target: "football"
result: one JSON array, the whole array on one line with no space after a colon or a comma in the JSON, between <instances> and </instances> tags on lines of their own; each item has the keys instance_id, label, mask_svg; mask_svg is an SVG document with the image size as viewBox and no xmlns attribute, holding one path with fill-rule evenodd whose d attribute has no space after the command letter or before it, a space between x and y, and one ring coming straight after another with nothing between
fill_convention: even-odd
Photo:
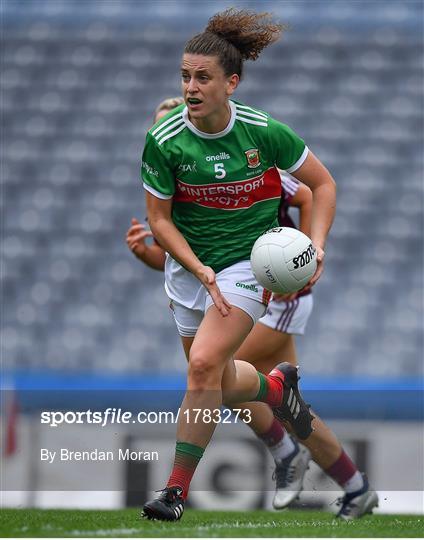
<instances>
[{"instance_id":1,"label":"football","mask_svg":"<svg viewBox=\"0 0 424 540\"><path fill-rule=\"evenodd\" d=\"M316 250L308 236L296 229L288 227L277 227L267 231L256 240L251 252L251 264L252 270L259 284L265 288L275 293L286 294L297 292L305 286L314 274L317 266L316 255Z\"/></svg>"}]
</instances>

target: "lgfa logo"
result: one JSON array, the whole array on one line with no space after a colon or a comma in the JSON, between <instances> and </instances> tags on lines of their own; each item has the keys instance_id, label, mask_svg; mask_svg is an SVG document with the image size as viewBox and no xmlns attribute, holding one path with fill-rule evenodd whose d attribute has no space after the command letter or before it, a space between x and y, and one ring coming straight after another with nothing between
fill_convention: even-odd
<instances>
[{"instance_id":1,"label":"lgfa logo","mask_svg":"<svg viewBox=\"0 0 424 540\"><path fill-rule=\"evenodd\" d=\"M251 149L246 151L245 150L245 154L247 159L247 163L249 168L255 168L259 166L260 164L259 150L257 149Z\"/></svg>"}]
</instances>

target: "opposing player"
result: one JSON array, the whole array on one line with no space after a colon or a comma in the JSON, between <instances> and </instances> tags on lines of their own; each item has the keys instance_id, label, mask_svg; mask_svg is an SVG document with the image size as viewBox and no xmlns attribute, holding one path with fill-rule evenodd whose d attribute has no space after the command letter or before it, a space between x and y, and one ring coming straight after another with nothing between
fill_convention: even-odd
<instances>
[{"instance_id":1,"label":"opposing player","mask_svg":"<svg viewBox=\"0 0 424 540\"><path fill-rule=\"evenodd\" d=\"M154 235L168 254L166 264L166 289L173 302L175 318L189 362L188 391L183 403L183 411L190 411L191 407L213 410L221 405L223 396L228 404L242 399L263 401L274 407L288 420L299 437L306 440L310 434L310 417L297 389L295 370L283 363L267 377L259 375L243 362L232 360L232 356L263 312L266 303L265 292L254 280L248 260L251 247L257 236L274 224L281 191L280 179L275 166L288 170L311 187L314 197L312 239L318 251L318 269L310 284L315 283L322 271L325 240L334 215L335 188L328 172L290 129L261 112L229 100L238 84L244 58L256 59L261 50L279 36L280 28L267 22L264 15L229 10L212 18L206 31L190 40L186 47L182 67L184 97L187 107L179 107L149 131L143 156L143 177L146 190L149 221ZM146 504L143 511L150 518L175 520L181 517L190 481L199 460L214 430L214 422L189 423L187 415L181 414L175 462L167 487L159 498ZM293 414L286 404L292 390L302 412ZM244 285L238 291L234 285L234 278Z\"/></svg>"}]
</instances>

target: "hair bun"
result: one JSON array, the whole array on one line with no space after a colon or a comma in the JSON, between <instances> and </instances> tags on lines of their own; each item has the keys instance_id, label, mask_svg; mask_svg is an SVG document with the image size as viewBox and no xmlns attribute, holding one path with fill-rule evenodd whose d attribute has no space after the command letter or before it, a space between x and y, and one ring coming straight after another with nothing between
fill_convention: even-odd
<instances>
[{"instance_id":1,"label":"hair bun","mask_svg":"<svg viewBox=\"0 0 424 540\"><path fill-rule=\"evenodd\" d=\"M239 51L243 59L248 60L256 60L263 49L273 42L277 41L281 34L285 26L273 23L269 13L257 13L245 10L238 10L231 8L223 12L214 15L208 22L205 32L212 33L229 42Z\"/></svg>"}]
</instances>

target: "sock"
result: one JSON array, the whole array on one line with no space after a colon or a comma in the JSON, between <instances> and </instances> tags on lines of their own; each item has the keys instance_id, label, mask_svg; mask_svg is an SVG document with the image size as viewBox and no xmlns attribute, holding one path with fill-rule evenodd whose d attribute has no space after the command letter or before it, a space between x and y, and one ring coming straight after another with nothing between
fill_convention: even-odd
<instances>
[{"instance_id":1,"label":"sock","mask_svg":"<svg viewBox=\"0 0 424 540\"><path fill-rule=\"evenodd\" d=\"M361 490L364 486L364 481L362 476L360 472L357 470L354 474L343 486L344 489L346 493L352 493Z\"/></svg>"},{"instance_id":2,"label":"sock","mask_svg":"<svg viewBox=\"0 0 424 540\"><path fill-rule=\"evenodd\" d=\"M360 490L364 485L362 476L348 455L342 449L342 453L335 463L324 471L339 484L347 493L351 493Z\"/></svg>"},{"instance_id":3,"label":"sock","mask_svg":"<svg viewBox=\"0 0 424 540\"><path fill-rule=\"evenodd\" d=\"M274 418L273 422L269 430L261 434L257 434L258 438L260 438L268 448L275 462L280 461L288 456L296 449L292 439L286 432L278 420Z\"/></svg>"},{"instance_id":4,"label":"sock","mask_svg":"<svg viewBox=\"0 0 424 540\"><path fill-rule=\"evenodd\" d=\"M186 500L188 493L190 483L197 466L204 452L204 449L191 443L177 442L173 469L167 484L167 487L179 486L183 491L182 497Z\"/></svg>"},{"instance_id":5,"label":"sock","mask_svg":"<svg viewBox=\"0 0 424 540\"><path fill-rule=\"evenodd\" d=\"M284 377L284 375L278 372L278 376L272 375L272 371L267 377L261 373L257 372L259 378L260 386L257 396L251 401L259 401L267 403L271 407L277 407L281 404L283 392L283 381L281 377Z\"/></svg>"}]
</instances>

